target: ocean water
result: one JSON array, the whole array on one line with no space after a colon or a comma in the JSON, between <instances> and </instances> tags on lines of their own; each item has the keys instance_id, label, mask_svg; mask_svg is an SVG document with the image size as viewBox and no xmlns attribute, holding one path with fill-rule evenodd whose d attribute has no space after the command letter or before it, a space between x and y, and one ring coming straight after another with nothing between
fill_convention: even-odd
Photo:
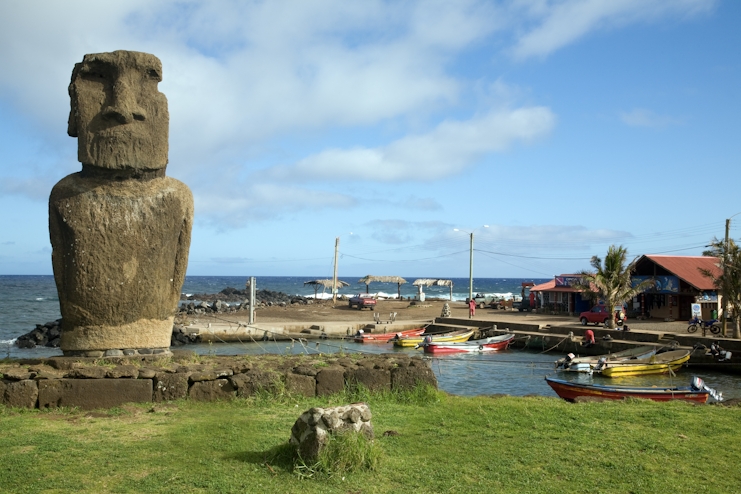
<instances>
[{"instance_id":1,"label":"ocean water","mask_svg":"<svg viewBox=\"0 0 741 494\"><path fill-rule=\"evenodd\" d=\"M431 366L437 377L440 388L452 394L467 395L507 394L521 396L530 394L556 396L544 380L544 376L553 373L553 363L559 355L512 350L489 354L436 357L431 359ZM0 275L0 357L29 358L62 355L61 350L49 348L20 349L12 344L14 338L31 330L37 325L60 318L59 304L53 276L22 276ZM296 342L268 342L237 344L192 345L187 348L202 354L226 355L272 353L282 354L347 352L380 353L399 351L421 353L411 349L397 349L390 345L357 344L350 341L335 340L313 341L303 344ZM199 276L188 276L183 287L183 293L215 293L227 287L244 289L247 277ZM257 288L313 297L313 287L302 284L313 277L256 277ZM519 294L522 281L546 282L542 279L527 280L521 279L482 278L474 280L474 293L497 294L508 296ZM741 377L706 371L697 374L710 386L722 391L727 398L741 398ZM688 385L691 375L685 369L676 376L654 376L638 378L623 378L619 384L632 385ZM464 300L468 295L468 279L454 279L453 300ZM397 284L372 283L370 293L384 293L395 296L397 292ZM357 285L357 278L340 278L351 284L339 293L349 295L365 291L365 285ZM425 287L426 296L448 299L450 292L448 287ZM600 383L607 378L583 376L572 373L562 373L559 377L578 380L591 379ZM414 297L418 292L411 282L402 286L401 296Z\"/></svg>"}]
</instances>

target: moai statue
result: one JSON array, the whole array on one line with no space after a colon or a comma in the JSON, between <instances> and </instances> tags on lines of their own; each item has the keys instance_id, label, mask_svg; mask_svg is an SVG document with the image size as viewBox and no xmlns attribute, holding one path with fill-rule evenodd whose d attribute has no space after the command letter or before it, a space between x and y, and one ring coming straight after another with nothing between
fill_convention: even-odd
<instances>
[{"instance_id":1,"label":"moai statue","mask_svg":"<svg viewBox=\"0 0 741 494\"><path fill-rule=\"evenodd\" d=\"M168 159L168 138L169 116L166 97L157 89L162 77L162 65L158 58L150 54L116 50L110 53L88 54L74 67L69 92L72 101L67 134L78 139L78 157L83 169L64 178L55 185L49 198L49 222L53 267L63 319L61 345L64 354L85 356L159 354L169 351L174 316L186 272L193 216L193 197L187 185L164 175Z\"/></svg>"}]
</instances>

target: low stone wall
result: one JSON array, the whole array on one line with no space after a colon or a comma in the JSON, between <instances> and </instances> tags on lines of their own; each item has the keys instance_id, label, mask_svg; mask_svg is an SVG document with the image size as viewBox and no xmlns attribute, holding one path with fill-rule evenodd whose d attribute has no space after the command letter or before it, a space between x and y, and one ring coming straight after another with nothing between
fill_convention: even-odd
<instances>
[{"instance_id":1,"label":"low stone wall","mask_svg":"<svg viewBox=\"0 0 741 494\"><path fill-rule=\"evenodd\" d=\"M30 408L76 407L84 409L108 408L131 402L160 402L181 399L208 401L247 397L260 392L275 393L286 392L309 397L329 395L360 386L375 391L409 390L419 385L437 386L437 381L428 364L419 357L399 354L336 356L332 355L301 355L283 356L275 355L216 357L197 356L191 352L174 351L173 358L146 357L97 359L73 357L59 357L0 363L0 405Z\"/></svg>"}]
</instances>

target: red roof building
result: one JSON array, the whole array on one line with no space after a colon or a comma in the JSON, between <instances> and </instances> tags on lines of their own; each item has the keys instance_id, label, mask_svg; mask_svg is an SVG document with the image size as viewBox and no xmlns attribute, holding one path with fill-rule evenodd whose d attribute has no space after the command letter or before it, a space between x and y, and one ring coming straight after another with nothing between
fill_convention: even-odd
<instances>
[{"instance_id":1,"label":"red roof building","mask_svg":"<svg viewBox=\"0 0 741 494\"><path fill-rule=\"evenodd\" d=\"M576 314L590 309L592 304L590 300L581 296L582 290L573 286L581 282L581 276L577 274L563 274L554 277L554 279L542 284L537 285L531 288L531 292L535 294L535 307L545 312Z\"/></svg>"},{"instance_id":2,"label":"red roof building","mask_svg":"<svg viewBox=\"0 0 741 494\"><path fill-rule=\"evenodd\" d=\"M632 278L636 281L650 278L655 280L655 285L628 303L628 312L631 317L639 316L666 319L689 320L692 316L692 305L697 303L701 305L703 319L710 319L717 315L719 300L712 279L702 274L701 270L707 270L716 275L721 274L718 258L706 256L685 256L643 255L636 262ZM581 280L579 274L565 274L554 277L551 281L532 287L531 291L535 293L535 307L544 312L578 314L591 308L593 302L586 297L582 297L581 291L573 286Z\"/></svg>"},{"instance_id":3,"label":"red roof building","mask_svg":"<svg viewBox=\"0 0 741 494\"><path fill-rule=\"evenodd\" d=\"M633 279L654 278L656 285L642 294L639 298L641 314L654 318L688 320L692 317L692 304L701 303L702 319L716 318L719 305L719 298L711 278L702 274L701 270L707 270L716 275L721 274L718 258L707 256L683 256L643 255L636 262ZM634 306L638 307L634 300Z\"/></svg>"}]
</instances>

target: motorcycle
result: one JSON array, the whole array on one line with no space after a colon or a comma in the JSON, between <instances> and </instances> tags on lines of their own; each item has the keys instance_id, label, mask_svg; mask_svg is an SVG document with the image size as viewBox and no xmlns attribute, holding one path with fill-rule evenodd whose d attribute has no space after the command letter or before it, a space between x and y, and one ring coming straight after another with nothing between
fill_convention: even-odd
<instances>
[{"instance_id":1,"label":"motorcycle","mask_svg":"<svg viewBox=\"0 0 741 494\"><path fill-rule=\"evenodd\" d=\"M625 319L626 319L625 314L623 311L615 311L614 314L614 318L615 326L618 328L623 326Z\"/></svg>"},{"instance_id":2,"label":"motorcycle","mask_svg":"<svg viewBox=\"0 0 741 494\"><path fill-rule=\"evenodd\" d=\"M689 321L689 324L687 329L688 333L695 333L699 329L703 329L703 335L708 329L713 334L718 334L721 332L722 328L718 320L716 319L712 319L704 322L700 317L695 317Z\"/></svg>"}]
</instances>

